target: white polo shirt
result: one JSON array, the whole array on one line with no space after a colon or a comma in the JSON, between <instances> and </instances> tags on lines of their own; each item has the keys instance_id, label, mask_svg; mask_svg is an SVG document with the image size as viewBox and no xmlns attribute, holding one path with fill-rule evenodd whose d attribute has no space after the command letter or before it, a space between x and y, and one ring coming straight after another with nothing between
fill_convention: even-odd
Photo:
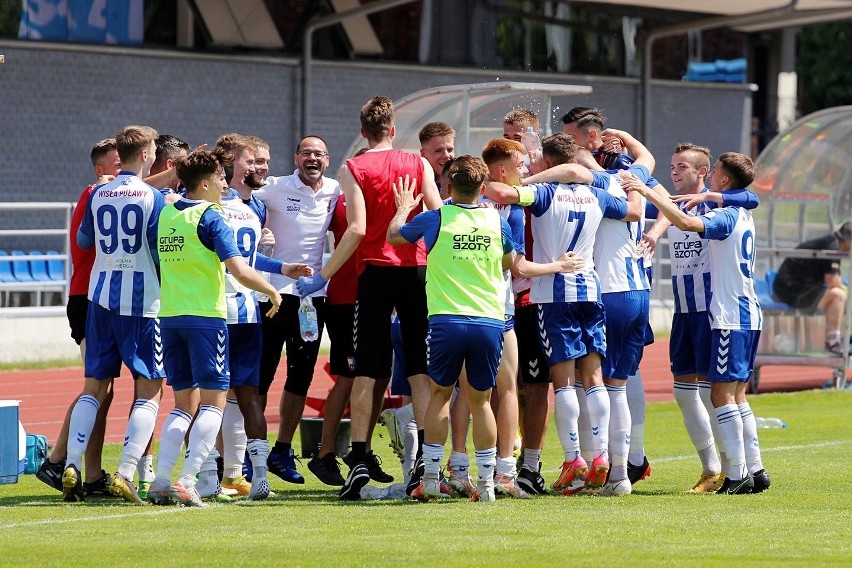
<instances>
[{"instance_id":1,"label":"white polo shirt","mask_svg":"<svg viewBox=\"0 0 852 568\"><path fill-rule=\"evenodd\" d=\"M316 193L302 182L297 171L288 176L267 177L267 185L253 193L263 202L267 209L267 225L275 237L275 245L272 257L287 263L306 263L316 271L321 270L327 233L337 200L343 194L340 186L336 180L323 176L322 185ZM283 294L298 295L294 285L295 280L279 274L271 274L271 283ZM311 295L324 297L326 293L324 288Z\"/></svg>"}]
</instances>

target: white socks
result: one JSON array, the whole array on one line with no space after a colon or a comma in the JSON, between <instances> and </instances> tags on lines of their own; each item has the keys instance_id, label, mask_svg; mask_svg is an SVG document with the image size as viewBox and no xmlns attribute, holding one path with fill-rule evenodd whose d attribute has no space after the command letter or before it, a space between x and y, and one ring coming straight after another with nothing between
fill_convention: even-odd
<instances>
[{"instance_id":1,"label":"white socks","mask_svg":"<svg viewBox=\"0 0 852 568\"><path fill-rule=\"evenodd\" d=\"M719 458L721 465L721 472L728 472L729 463L724 445L721 443L722 437L718 422L715 418L716 414L711 399L711 383L706 380L698 382L699 390L699 396L708 414L710 424L714 439L718 446L719 450Z\"/></svg>"},{"instance_id":2,"label":"white socks","mask_svg":"<svg viewBox=\"0 0 852 568\"><path fill-rule=\"evenodd\" d=\"M252 464L253 472L253 478L266 477L268 469L267 460L269 453L269 442L265 439L250 439L247 444L248 453Z\"/></svg>"},{"instance_id":3,"label":"white socks","mask_svg":"<svg viewBox=\"0 0 852 568\"><path fill-rule=\"evenodd\" d=\"M88 444L100 405L96 397L89 395L81 395L75 404L70 418L67 448L66 467L73 465L82 470L82 458Z\"/></svg>"},{"instance_id":4,"label":"white socks","mask_svg":"<svg viewBox=\"0 0 852 568\"><path fill-rule=\"evenodd\" d=\"M564 461L571 462L580 455L580 443L578 427L578 421L580 413L580 408L576 390L573 386L566 386L555 390L554 417L558 436L564 452ZM537 466L531 471L537 471Z\"/></svg>"},{"instance_id":5,"label":"white socks","mask_svg":"<svg viewBox=\"0 0 852 568\"><path fill-rule=\"evenodd\" d=\"M594 458L607 453L609 444L610 412L610 401L605 385L596 385L589 388L586 392L586 403L590 425L591 457ZM629 433L629 410L627 410L625 397L624 405L628 418L627 428ZM581 437L581 445L584 443Z\"/></svg>"},{"instance_id":6,"label":"white socks","mask_svg":"<svg viewBox=\"0 0 852 568\"><path fill-rule=\"evenodd\" d=\"M475 452L477 468L478 468L478 482L486 487L493 486L493 479L496 462L496 447L484 450L476 450Z\"/></svg>"},{"instance_id":7,"label":"white socks","mask_svg":"<svg viewBox=\"0 0 852 568\"><path fill-rule=\"evenodd\" d=\"M538 472L539 470L540 459L542 451L541 449L537 449L523 448L523 465L522 467L534 472Z\"/></svg>"},{"instance_id":8,"label":"white socks","mask_svg":"<svg viewBox=\"0 0 852 568\"><path fill-rule=\"evenodd\" d=\"M627 401L631 418L630 444L628 456L628 462L638 466L643 465L645 458L644 440L645 432L645 422L646 400L643 382L642 381L641 373L637 370L635 374L628 377L626 387Z\"/></svg>"},{"instance_id":9,"label":"white socks","mask_svg":"<svg viewBox=\"0 0 852 568\"><path fill-rule=\"evenodd\" d=\"M215 406L202 404L190 431L187 454L179 478L183 484L191 486L195 484L195 477L200 470L202 464L207 457L216 440L217 435L221 427L223 411Z\"/></svg>"},{"instance_id":10,"label":"white socks","mask_svg":"<svg viewBox=\"0 0 852 568\"><path fill-rule=\"evenodd\" d=\"M748 473L743 440L743 424L739 409L736 404L728 404L715 409L715 415L719 424L722 445L729 460L729 465L725 473L730 480L743 480Z\"/></svg>"},{"instance_id":11,"label":"white socks","mask_svg":"<svg viewBox=\"0 0 852 568\"><path fill-rule=\"evenodd\" d=\"M630 436L631 424L630 411L627 400L626 386L619 387L607 384L606 389L609 399L611 412L610 416L609 441L609 452L611 460L610 481L620 481L627 478L627 460L630 444Z\"/></svg>"},{"instance_id":12,"label":"white socks","mask_svg":"<svg viewBox=\"0 0 852 568\"><path fill-rule=\"evenodd\" d=\"M515 480L517 474L516 461L514 457L511 456L507 458L496 457L496 461L495 470L496 474L500 474Z\"/></svg>"},{"instance_id":13,"label":"white socks","mask_svg":"<svg viewBox=\"0 0 852 568\"><path fill-rule=\"evenodd\" d=\"M246 451L247 441L243 416L239 408L237 399L227 397L222 420L222 438L223 446L221 454L224 464L223 477L236 478L242 476L242 466Z\"/></svg>"},{"instance_id":14,"label":"white socks","mask_svg":"<svg viewBox=\"0 0 852 568\"><path fill-rule=\"evenodd\" d=\"M424 475L436 478L440 475L440 468L444 453L444 445L440 444L436 444L424 443L423 448L423 453Z\"/></svg>"},{"instance_id":15,"label":"white socks","mask_svg":"<svg viewBox=\"0 0 852 568\"><path fill-rule=\"evenodd\" d=\"M743 424L743 435L744 447L748 472L752 474L763 469L762 461L755 418L748 402L738 405L738 409L740 413Z\"/></svg>"},{"instance_id":16,"label":"white socks","mask_svg":"<svg viewBox=\"0 0 852 568\"><path fill-rule=\"evenodd\" d=\"M124 447L119 465L118 472L128 480L132 480L139 460L143 454L154 432L159 405L157 401L145 399L137 399L134 404L128 422L125 439Z\"/></svg>"},{"instance_id":17,"label":"white socks","mask_svg":"<svg viewBox=\"0 0 852 568\"><path fill-rule=\"evenodd\" d=\"M721 472L721 466L715 450L715 444L710 419L699 395L699 385L694 383L674 382L673 389L674 397L679 407L687 433L701 460L703 472L714 474Z\"/></svg>"},{"instance_id":18,"label":"white socks","mask_svg":"<svg viewBox=\"0 0 852 568\"><path fill-rule=\"evenodd\" d=\"M193 417L183 410L174 408L168 416L162 428L159 450L157 460L156 477L155 481L160 485L170 485L172 473L179 457L183 446L186 433L189 429Z\"/></svg>"}]
</instances>

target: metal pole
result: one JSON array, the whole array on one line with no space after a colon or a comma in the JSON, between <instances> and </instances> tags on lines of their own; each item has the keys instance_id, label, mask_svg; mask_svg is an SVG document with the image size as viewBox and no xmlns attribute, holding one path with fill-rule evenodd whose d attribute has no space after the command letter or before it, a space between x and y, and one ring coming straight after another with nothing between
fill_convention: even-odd
<instances>
[{"instance_id":1,"label":"metal pole","mask_svg":"<svg viewBox=\"0 0 852 568\"><path fill-rule=\"evenodd\" d=\"M370 14L410 3L417 0L381 0L347 11L314 19L308 22L303 35L303 46L301 70L302 77L301 86L301 135L309 134L310 129L310 114L309 97L311 82L312 50L312 39L314 31L339 23L351 18Z\"/></svg>"}]
</instances>

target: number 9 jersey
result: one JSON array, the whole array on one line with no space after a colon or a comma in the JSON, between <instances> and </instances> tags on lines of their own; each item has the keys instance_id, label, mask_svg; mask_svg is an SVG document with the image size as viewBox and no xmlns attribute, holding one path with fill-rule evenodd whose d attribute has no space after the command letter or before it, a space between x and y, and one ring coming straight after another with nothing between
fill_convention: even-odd
<instances>
[{"instance_id":1,"label":"number 9 jersey","mask_svg":"<svg viewBox=\"0 0 852 568\"><path fill-rule=\"evenodd\" d=\"M160 288L155 263L157 227L160 212L164 206L164 199L161 193L147 184L134 174L122 170L114 180L95 189L89 199L86 212L78 234L78 242L83 248L94 241L96 255L90 278L88 296L89 300L119 315L155 318L159 312Z\"/></svg>"},{"instance_id":2,"label":"number 9 jersey","mask_svg":"<svg viewBox=\"0 0 852 568\"><path fill-rule=\"evenodd\" d=\"M756 242L754 221L749 210L734 206L716 209L698 217L705 224L704 237L709 240L709 252L711 280L711 296L710 305L711 329L762 330L762 313L754 285L753 274Z\"/></svg>"}]
</instances>

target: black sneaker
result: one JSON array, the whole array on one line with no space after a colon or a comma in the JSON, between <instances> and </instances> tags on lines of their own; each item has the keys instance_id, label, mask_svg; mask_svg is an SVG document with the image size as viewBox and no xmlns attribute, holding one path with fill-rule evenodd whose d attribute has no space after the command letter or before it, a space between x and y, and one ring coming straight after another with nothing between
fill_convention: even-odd
<instances>
[{"instance_id":1,"label":"black sneaker","mask_svg":"<svg viewBox=\"0 0 852 568\"><path fill-rule=\"evenodd\" d=\"M747 475L744 479L738 480L734 480L726 478L721 488L715 493L720 494L726 494L731 495L751 493L753 491L754 481L751 475Z\"/></svg>"},{"instance_id":2,"label":"black sneaker","mask_svg":"<svg viewBox=\"0 0 852 568\"><path fill-rule=\"evenodd\" d=\"M381 469L381 458L371 451L365 455L364 464L367 468L369 472L370 478L374 481L381 483L390 483L394 481L394 477ZM342 458L344 463L351 468L353 465L351 454L351 452Z\"/></svg>"},{"instance_id":3,"label":"black sneaker","mask_svg":"<svg viewBox=\"0 0 852 568\"><path fill-rule=\"evenodd\" d=\"M517 484L529 494L544 495L548 493L544 478L536 471L532 471L528 468L522 467L518 472L516 480Z\"/></svg>"},{"instance_id":4,"label":"black sneaker","mask_svg":"<svg viewBox=\"0 0 852 568\"><path fill-rule=\"evenodd\" d=\"M39 467L36 473L36 477L41 481L47 485L58 491L63 491L62 475L65 468L65 461L54 463L47 459L45 459Z\"/></svg>"},{"instance_id":5,"label":"black sneaker","mask_svg":"<svg viewBox=\"0 0 852 568\"><path fill-rule=\"evenodd\" d=\"M101 477L96 481L91 483L87 482L83 482L83 489L86 497L107 497L111 496L109 488L112 480L110 475L103 469L101 472Z\"/></svg>"},{"instance_id":6,"label":"black sneaker","mask_svg":"<svg viewBox=\"0 0 852 568\"><path fill-rule=\"evenodd\" d=\"M406 487L406 493L409 497L415 489L419 486L425 471L425 468L422 457L417 458L412 468L409 482Z\"/></svg>"},{"instance_id":7,"label":"black sneaker","mask_svg":"<svg viewBox=\"0 0 852 568\"><path fill-rule=\"evenodd\" d=\"M85 497L81 480L81 475L79 470L75 465L70 465L64 469L62 476L63 496L63 500L67 502L78 502L85 501Z\"/></svg>"},{"instance_id":8,"label":"black sneaker","mask_svg":"<svg viewBox=\"0 0 852 568\"><path fill-rule=\"evenodd\" d=\"M754 484L751 492L756 494L764 491L770 487L770 478L769 474L764 470L766 469L761 469L752 475Z\"/></svg>"},{"instance_id":9,"label":"black sneaker","mask_svg":"<svg viewBox=\"0 0 852 568\"><path fill-rule=\"evenodd\" d=\"M643 463L639 467L628 462L627 469L628 478L632 486L636 484L637 482L645 479L651 475L652 469L646 457L643 457Z\"/></svg>"},{"instance_id":10,"label":"black sneaker","mask_svg":"<svg viewBox=\"0 0 852 568\"><path fill-rule=\"evenodd\" d=\"M339 496L340 500L354 501L360 499L360 490L369 483L370 477L369 472L366 466L362 464L358 464L351 469L349 475L345 481L343 486L339 492Z\"/></svg>"},{"instance_id":11,"label":"black sneaker","mask_svg":"<svg viewBox=\"0 0 852 568\"><path fill-rule=\"evenodd\" d=\"M333 452L329 452L326 456L322 457L314 456L307 464L309 470L322 482L327 485L339 487L345 485L345 480L342 476L340 470L340 466Z\"/></svg>"}]
</instances>

